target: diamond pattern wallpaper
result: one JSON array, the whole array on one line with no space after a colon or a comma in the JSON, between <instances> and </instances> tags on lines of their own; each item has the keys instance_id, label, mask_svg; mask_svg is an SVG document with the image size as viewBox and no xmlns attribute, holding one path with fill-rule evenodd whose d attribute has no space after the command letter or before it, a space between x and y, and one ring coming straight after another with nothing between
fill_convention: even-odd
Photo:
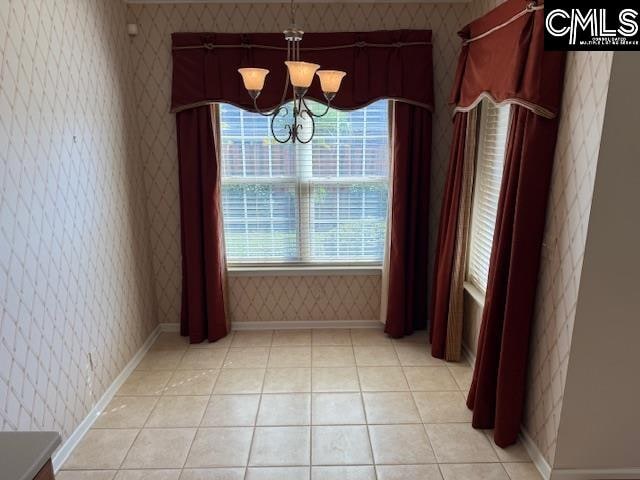
<instances>
[{"instance_id":1,"label":"diamond pattern wallpaper","mask_svg":"<svg viewBox=\"0 0 640 480\"><path fill-rule=\"evenodd\" d=\"M539 281L531 347L531 357L525 423L527 430L548 462L553 465L576 307L598 156L613 52L575 52L568 55L563 103L546 226L542 264Z\"/></svg>"},{"instance_id":2,"label":"diamond pattern wallpaper","mask_svg":"<svg viewBox=\"0 0 640 480\"><path fill-rule=\"evenodd\" d=\"M233 322L248 321L318 321L335 319L366 320L377 319L379 315L380 299L380 275L316 275L310 276L238 276L229 278L230 306Z\"/></svg>"},{"instance_id":3,"label":"diamond pattern wallpaper","mask_svg":"<svg viewBox=\"0 0 640 480\"><path fill-rule=\"evenodd\" d=\"M111 0L1 0L0 7L0 303L2 311L0 330L0 430L59 430L66 439L141 346L156 324L143 183L143 172L138 157L138 144L129 57L129 40L125 30L126 8L122 2Z\"/></svg>"},{"instance_id":4,"label":"diamond pattern wallpaper","mask_svg":"<svg viewBox=\"0 0 640 480\"><path fill-rule=\"evenodd\" d=\"M141 158L144 166L159 317L160 322L178 322L180 307L180 248L177 163L174 116L169 113L171 71L170 34L177 31L249 32L278 32L289 24L289 6L284 4L241 4L133 4L129 5L128 20L139 24L140 34L133 39L132 61L134 66L137 107L141 129ZM437 220L450 144L451 126L450 110L446 103L456 66L459 42L456 32L467 20L468 6L463 4L299 4L296 21L308 31L348 31L411 28L431 28L434 33L434 56L436 109L434 119L433 179L432 187L431 248L433 253L437 231ZM269 293L290 282L279 277L230 279L231 314L234 321L294 319L294 310L299 319L338 320L378 319L379 315L378 301L366 305L352 300L354 293L357 298L372 298L380 294L380 276L364 281L360 277L318 278L310 284L307 276L304 280L305 289L292 292L295 298L281 297L282 302L275 306ZM319 287L328 280L349 288L332 289L332 297ZM308 291L312 293L313 302L301 301ZM300 306L291 311L290 300Z\"/></svg>"}]
</instances>

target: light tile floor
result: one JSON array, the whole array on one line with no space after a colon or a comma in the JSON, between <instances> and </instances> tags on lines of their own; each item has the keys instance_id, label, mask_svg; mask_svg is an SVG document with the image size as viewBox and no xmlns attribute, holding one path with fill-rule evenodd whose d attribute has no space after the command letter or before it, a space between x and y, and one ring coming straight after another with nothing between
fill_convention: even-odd
<instances>
[{"instance_id":1,"label":"light tile floor","mask_svg":"<svg viewBox=\"0 0 640 480\"><path fill-rule=\"evenodd\" d=\"M471 429L471 416L465 405L465 397L472 371L468 364L449 364L431 357L424 332L401 340L390 340L380 330L359 330L239 331L214 344L190 345L175 333L163 333L64 465L58 480L488 480L540 480L521 444L503 450L493 445L490 432Z\"/></svg>"}]
</instances>

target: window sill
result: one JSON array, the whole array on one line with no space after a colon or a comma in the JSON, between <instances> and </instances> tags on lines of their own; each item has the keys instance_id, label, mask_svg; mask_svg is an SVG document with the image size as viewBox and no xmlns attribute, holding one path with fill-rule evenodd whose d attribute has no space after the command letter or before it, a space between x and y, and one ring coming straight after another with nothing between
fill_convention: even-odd
<instances>
[{"instance_id":1,"label":"window sill","mask_svg":"<svg viewBox=\"0 0 640 480\"><path fill-rule=\"evenodd\" d=\"M350 276L354 276L358 275L369 276L381 275L383 266L375 265L358 266L348 265L322 266L312 266L308 265L300 266L250 266L230 265L228 268L228 274L233 277L248 276Z\"/></svg>"},{"instance_id":2,"label":"window sill","mask_svg":"<svg viewBox=\"0 0 640 480\"><path fill-rule=\"evenodd\" d=\"M478 305L483 308L485 301L485 294L474 285L472 283L465 281L464 284L464 289L471 297L476 303Z\"/></svg>"}]
</instances>

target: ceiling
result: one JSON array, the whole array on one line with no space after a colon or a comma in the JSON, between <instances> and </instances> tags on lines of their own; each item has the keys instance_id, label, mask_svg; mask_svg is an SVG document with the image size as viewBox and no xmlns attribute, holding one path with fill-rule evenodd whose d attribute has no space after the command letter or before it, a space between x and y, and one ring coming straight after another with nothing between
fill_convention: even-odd
<instances>
[{"instance_id":1,"label":"ceiling","mask_svg":"<svg viewBox=\"0 0 640 480\"><path fill-rule=\"evenodd\" d=\"M468 3L472 0L382 0L344 0L340 1L334 0L295 0L295 4L306 3L313 3L360 4L364 3L373 4L404 3ZM233 2L229 0L124 0L125 3L138 4L174 4L197 3L215 3L222 4L229 3L271 3L275 4L290 3L285 0L237 0Z\"/></svg>"}]
</instances>

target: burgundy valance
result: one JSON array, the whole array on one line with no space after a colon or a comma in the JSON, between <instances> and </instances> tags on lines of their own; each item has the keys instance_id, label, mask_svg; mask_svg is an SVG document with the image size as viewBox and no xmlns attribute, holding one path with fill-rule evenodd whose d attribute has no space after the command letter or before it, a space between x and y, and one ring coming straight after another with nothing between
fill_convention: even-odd
<instances>
[{"instance_id":1,"label":"burgundy valance","mask_svg":"<svg viewBox=\"0 0 640 480\"><path fill-rule=\"evenodd\" d=\"M343 81L341 89L332 104L335 108L348 109L359 108L381 98L389 98L432 109L433 102L432 51L431 30L400 30L356 33L306 33L301 45L302 60L320 64L322 68L347 71L347 75ZM281 33L256 34L174 33L172 37L173 68L172 111L178 111L209 103L224 102L252 110L253 104L236 69L250 66L270 69L264 89L257 102L260 108L275 107L281 101L286 74L286 43ZM324 100L317 78L306 96L320 101Z\"/></svg>"},{"instance_id":2,"label":"burgundy valance","mask_svg":"<svg viewBox=\"0 0 640 480\"><path fill-rule=\"evenodd\" d=\"M482 97L489 96L497 103L506 101L519 104L542 116L550 118L557 116L560 107L563 76L558 74L564 70L565 52L544 51L544 15L542 7L529 0L519 0L506 2L463 28L459 34L463 39L463 47L460 56L453 90L450 101L460 109L473 108Z\"/></svg>"}]
</instances>

